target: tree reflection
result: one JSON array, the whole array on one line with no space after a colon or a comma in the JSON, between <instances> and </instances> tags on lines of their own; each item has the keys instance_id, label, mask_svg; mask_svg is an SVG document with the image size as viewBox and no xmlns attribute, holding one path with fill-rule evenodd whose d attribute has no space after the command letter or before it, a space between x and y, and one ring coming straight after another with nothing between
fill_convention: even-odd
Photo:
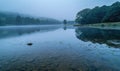
<instances>
[{"instance_id":1,"label":"tree reflection","mask_svg":"<svg viewBox=\"0 0 120 71\"><path fill-rule=\"evenodd\" d=\"M105 44L107 44L109 46L116 47L120 47L120 30L110 29L105 29L91 28L86 27L82 28L78 27L76 30L76 37L81 40L86 41L84 42L90 41L94 43Z\"/></svg>"}]
</instances>

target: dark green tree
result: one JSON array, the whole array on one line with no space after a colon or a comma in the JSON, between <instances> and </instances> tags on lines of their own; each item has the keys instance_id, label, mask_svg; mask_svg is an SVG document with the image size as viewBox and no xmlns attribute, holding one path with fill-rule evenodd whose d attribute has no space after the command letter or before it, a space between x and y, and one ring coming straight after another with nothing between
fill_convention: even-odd
<instances>
[{"instance_id":1,"label":"dark green tree","mask_svg":"<svg viewBox=\"0 0 120 71\"><path fill-rule=\"evenodd\" d=\"M88 9L88 8L83 10L79 12L78 13L76 17L76 22L80 24L93 24L107 22L120 22L120 2L117 2L111 5L112 6L107 6L105 5L101 7L97 6L96 7L92 9Z\"/></svg>"},{"instance_id":2,"label":"dark green tree","mask_svg":"<svg viewBox=\"0 0 120 71\"><path fill-rule=\"evenodd\" d=\"M22 23L22 17L18 15L16 18L16 22L18 26L19 25Z\"/></svg>"},{"instance_id":3,"label":"dark green tree","mask_svg":"<svg viewBox=\"0 0 120 71\"><path fill-rule=\"evenodd\" d=\"M67 24L67 20L65 20L62 22L66 25Z\"/></svg>"},{"instance_id":4,"label":"dark green tree","mask_svg":"<svg viewBox=\"0 0 120 71\"><path fill-rule=\"evenodd\" d=\"M103 18L102 22L120 22L120 2L117 2L113 4L110 8L108 12L104 18Z\"/></svg>"},{"instance_id":5,"label":"dark green tree","mask_svg":"<svg viewBox=\"0 0 120 71\"><path fill-rule=\"evenodd\" d=\"M76 22L81 24L82 23L86 23L85 18L86 20L86 17L90 11L92 9L87 8L89 9L85 9L79 12L78 13L76 17Z\"/></svg>"}]
</instances>

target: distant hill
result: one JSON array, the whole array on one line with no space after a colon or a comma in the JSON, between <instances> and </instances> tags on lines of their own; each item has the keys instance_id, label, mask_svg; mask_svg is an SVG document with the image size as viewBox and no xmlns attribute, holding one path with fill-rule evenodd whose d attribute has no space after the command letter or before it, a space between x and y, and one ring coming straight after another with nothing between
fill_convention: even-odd
<instances>
[{"instance_id":1,"label":"distant hill","mask_svg":"<svg viewBox=\"0 0 120 71\"><path fill-rule=\"evenodd\" d=\"M0 26L11 25L45 25L56 24L60 24L61 22L55 19L49 18L39 17L35 17L27 15L17 13L5 12L0 12Z\"/></svg>"}]
</instances>

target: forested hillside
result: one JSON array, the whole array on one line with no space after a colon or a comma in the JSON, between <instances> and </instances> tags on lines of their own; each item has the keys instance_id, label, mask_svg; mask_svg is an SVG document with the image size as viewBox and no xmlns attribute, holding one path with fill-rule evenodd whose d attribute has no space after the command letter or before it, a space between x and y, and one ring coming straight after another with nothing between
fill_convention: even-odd
<instances>
[{"instance_id":1,"label":"forested hillside","mask_svg":"<svg viewBox=\"0 0 120 71\"><path fill-rule=\"evenodd\" d=\"M55 24L60 24L61 22L57 20L49 18L41 18L29 16L21 14L14 13L4 12L0 12L0 26L11 25L42 25Z\"/></svg>"},{"instance_id":2,"label":"forested hillside","mask_svg":"<svg viewBox=\"0 0 120 71\"><path fill-rule=\"evenodd\" d=\"M93 9L87 8L79 12L78 13L76 17L76 22L80 24L93 24L98 23L113 22L120 22L120 2L116 2L114 3L110 6L107 6L105 5L101 7L97 6L94 8Z\"/></svg>"}]
</instances>

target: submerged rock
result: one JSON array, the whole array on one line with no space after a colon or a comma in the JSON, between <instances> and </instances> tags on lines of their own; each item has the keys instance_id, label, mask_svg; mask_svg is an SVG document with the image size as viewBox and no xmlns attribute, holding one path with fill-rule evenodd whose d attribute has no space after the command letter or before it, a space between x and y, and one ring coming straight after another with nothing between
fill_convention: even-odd
<instances>
[{"instance_id":1,"label":"submerged rock","mask_svg":"<svg viewBox=\"0 0 120 71\"><path fill-rule=\"evenodd\" d=\"M109 40L107 41L109 45L114 45L112 46L120 47L120 40Z\"/></svg>"},{"instance_id":2,"label":"submerged rock","mask_svg":"<svg viewBox=\"0 0 120 71\"><path fill-rule=\"evenodd\" d=\"M34 44L32 43L27 43L28 46L32 46Z\"/></svg>"}]
</instances>

